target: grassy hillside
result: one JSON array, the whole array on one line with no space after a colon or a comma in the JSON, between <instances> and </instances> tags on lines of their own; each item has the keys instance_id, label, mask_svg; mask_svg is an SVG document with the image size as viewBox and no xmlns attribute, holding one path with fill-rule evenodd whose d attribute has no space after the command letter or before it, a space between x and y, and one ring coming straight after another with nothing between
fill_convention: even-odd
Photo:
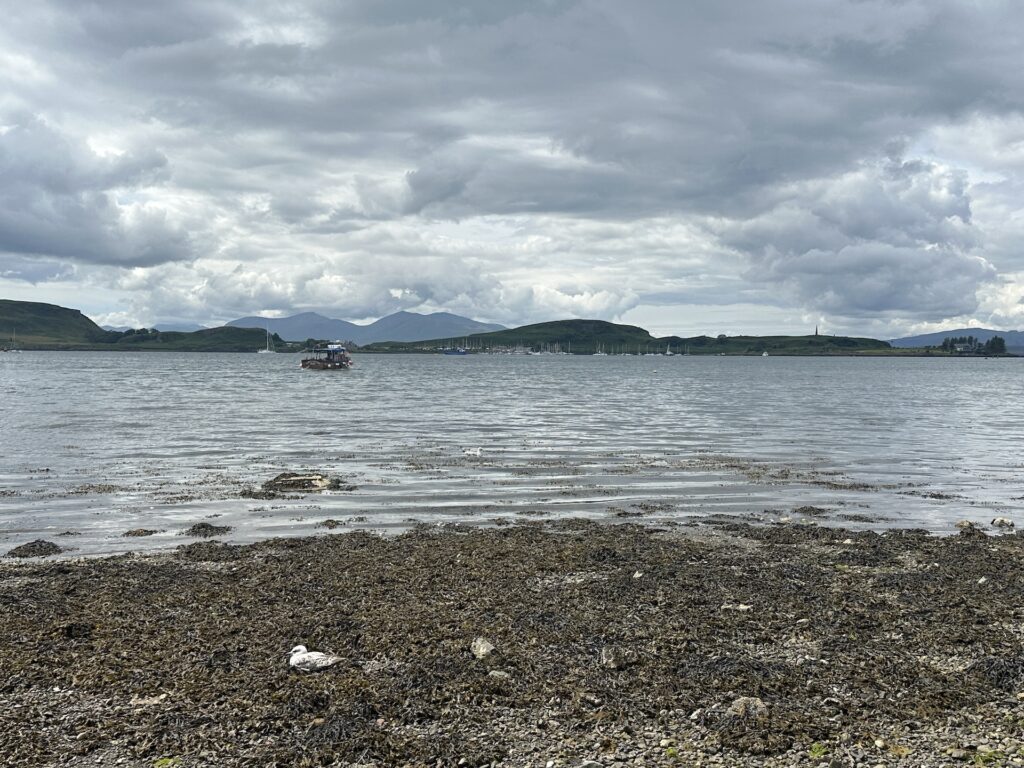
<instances>
[{"instance_id":1,"label":"grassy hillside","mask_svg":"<svg viewBox=\"0 0 1024 768\"><path fill-rule=\"evenodd\" d=\"M253 352L266 346L265 329L251 328L220 327L193 332L162 332L144 329L121 332L104 330L77 310L41 303L0 300L0 348L9 345L12 332L16 332L17 346L24 349L49 350L151 350L217 352ZM280 351L291 351L299 346L285 343L274 334L274 348Z\"/></svg>"},{"instance_id":2,"label":"grassy hillside","mask_svg":"<svg viewBox=\"0 0 1024 768\"><path fill-rule=\"evenodd\" d=\"M439 339L417 342L380 342L363 347L360 351L431 351L445 346L460 345L475 349L493 349L522 347L536 349L558 346L563 350L570 349L574 352L593 352L600 346L610 351L611 347L650 344L656 341L647 330L634 326L621 325L599 320L563 320L523 326L518 328L471 335L453 339Z\"/></svg>"},{"instance_id":3,"label":"grassy hillside","mask_svg":"<svg viewBox=\"0 0 1024 768\"><path fill-rule=\"evenodd\" d=\"M522 346L537 348L558 345L565 351L571 347L574 352L595 351L599 345L609 352L614 347L654 343L654 338L643 328L597 320L563 320L529 325L507 330L472 335L466 340L471 346L510 347Z\"/></svg>"},{"instance_id":4,"label":"grassy hillside","mask_svg":"<svg viewBox=\"0 0 1024 768\"><path fill-rule=\"evenodd\" d=\"M105 331L79 311L45 303L25 302L0 299L0 343L7 344L15 332L19 347L33 347L55 343L72 344L89 344L110 342L120 335L115 332Z\"/></svg>"},{"instance_id":5,"label":"grassy hillside","mask_svg":"<svg viewBox=\"0 0 1024 768\"><path fill-rule=\"evenodd\" d=\"M676 354L687 353L694 355L759 355L766 351L771 355L885 354L892 351L887 342L872 339L828 336L751 336L715 337L701 336L688 338L673 336L656 338L642 328L596 320L567 320L530 325L502 331L472 335L457 339L440 339L412 343L385 342L369 345L359 351L384 352L435 351L446 346L459 345L483 351L521 347L534 350L555 349L581 354L591 354L600 349L608 353L642 354L649 352L663 353L670 348Z\"/></svg>"}]
</instances>

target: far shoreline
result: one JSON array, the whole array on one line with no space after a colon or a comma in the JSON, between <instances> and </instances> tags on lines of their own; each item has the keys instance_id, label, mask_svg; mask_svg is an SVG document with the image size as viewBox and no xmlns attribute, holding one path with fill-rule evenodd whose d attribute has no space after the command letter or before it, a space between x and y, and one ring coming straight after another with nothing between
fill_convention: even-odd
<instances>
[{"instance_id":1,"label":"far shoreline","mask_svg":"<svg viewBox=\"0 0 1024 768\"><path fill-rule=\"evenodd\" d=\"M1022 354L1010 353L983 355L953 354L895 348L891 350L872 350L846 353L838 352L805 353L783 352L769 352L770 357L830 358L918 358L941 359L991 359L1024 357ZM124 348L93 345L80 345L51 347L20 345L18 351L29 352L106 352L121 353L144 352L170 353L236 354L240 355L257 354L258 350L169 349L157 347ZM761 357L761 352L742 353L726 352L722 353L694 353L684 354L676 353L670 356L662 354L651 355L630 353L606 355L612 357ZM435 356L444 354L437 350L366 350L353 346L350 350L355 355L377 355L381 356L398 355ZM475 356L479 355L500 357L513 356L503 352L488 352L468 351L465 356ZM274 351L274 354L290 355L307 354L309 350ZM565 353L559 356L572 357L593 357L594 353ZM537 353L533 355L516 355L520 356L554 356Z\"/></svg>"}]
</instances>

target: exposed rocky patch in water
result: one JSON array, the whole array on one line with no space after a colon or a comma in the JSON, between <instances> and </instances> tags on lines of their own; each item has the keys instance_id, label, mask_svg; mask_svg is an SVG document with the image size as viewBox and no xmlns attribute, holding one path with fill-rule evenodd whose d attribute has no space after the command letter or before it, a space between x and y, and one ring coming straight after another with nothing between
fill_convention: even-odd
<instances>
[{"instance_id":1,"label":"exposed rocky patch in water","mask_svg":"<svg viewBox=\"0 0 1024 768\"><path fill-rule=\"evenodd\" d=\"M55 555L67 550L54 543L43 539L38 539L13 548L7 554L8 557L21 558L44 557Z\"/></svg>"},{"instance_id":2,"label":"exposed rocky patch in water","mask_svg":"<svg viewBox=\"0 0 1024 768\"><path fill-rule=\"evenodd\" d=\"M279 498L282 494L295 493L306 493L328 491L351 491L356 490L356 486L338 477L333 477L327 474L318 472L284 472L263 483L259 490L249 489L243 490L242 495L247 498L270 499Z\"/></svg>"},{"instance_id":3,"label":"exposed rocky patch in water","mask_svg":"<svg viewBox=\"0 0 1024 768\"><path fill-rule=\"evenodd\" d=\"M187 536L203 538L207 538L224 535L231 531L231 526L219 526L204 522L193 524L181 534Z\"/></svg>"},{"instance_id":4,"label":"exposed rocky patch in water","mask_svg":"<svg viewBox=\"0 0 1024 768\"><path fill-rule=\"evenodd\" d=\"M158 534L161 531L154 529L136 528L125 531L122 535L122 537L133 538L146 537Z\"/></svg>"},{"instance_id":5,"label":"exposed rocky patch in water","mask_svg":"<svg viewBox=\"0 0 1024 768\"><path fill-rule=\"evenodd\" d=\"M599 525L575 521L485 529L420 527L392 539L357 533L238 546L212 541L190 543L172 555L0 564L0 751L12 766L121 764L130 766L357 765L622 766L626 765L891 766L1013 764L1023 758L1020 725L1024 718L1024 536L982 533L936 538L919 531L880 533L796 525L758 527L723 521L718 533L691 535L631 525ZM298 643L345 659L322 674L290 672L286 653Z\"/></svg>"}]
</instances>

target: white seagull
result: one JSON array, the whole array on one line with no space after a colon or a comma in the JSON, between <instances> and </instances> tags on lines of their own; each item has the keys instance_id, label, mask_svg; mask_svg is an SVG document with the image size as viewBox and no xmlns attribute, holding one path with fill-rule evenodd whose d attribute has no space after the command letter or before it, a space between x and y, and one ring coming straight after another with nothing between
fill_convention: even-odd
<instances>
[{"instance_id":1,"label":"white seagull","mask_svg":"<svg viewBox=\"0 0 1024 768\"><path fill-rule=\"evenodd\" d=\"M342 661L341 657L316 651L310 652L305 645L296 645L289 653L289 665L296 670L303 672L313 672L326 669Z\"/></svg>"},{"instance_id":2,"label":"white seagull","mask_svg":"<svg viewBox=\"0 0 1024 768\"><path fill-rule=\"evenodd\" d=\"M482 449L479 447L471 449L464 449L463 453L467 456L481 457L482 453Z\"/></svg>"}]
</instances>

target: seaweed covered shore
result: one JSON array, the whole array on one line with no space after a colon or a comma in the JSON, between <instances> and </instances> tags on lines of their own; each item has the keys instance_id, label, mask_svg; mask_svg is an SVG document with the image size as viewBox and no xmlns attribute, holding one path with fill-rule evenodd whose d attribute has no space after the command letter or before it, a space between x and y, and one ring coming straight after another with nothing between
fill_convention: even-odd
<instances>
[{"instance_id":1,"label":"seaweed covered shore","mask_svg":"<svg viewBox=\"0 0 1024 768\"><path fill-rule=\"evenodd\" d=\"M205 766L623 766L627 765L900 766L1024 764L1024 536L988 536L973 528L945 538L918 532L854 532L808 525L726 525L694 531L571 522L486 529L419 528L392 539L357 532L235 546L203 540L168 555L0 565L0 755L7 766L125 765L158 768ZM325 672L306 675L289 670L286 653L300 643L345 659Z\"/></svg>"}]
</instances>

